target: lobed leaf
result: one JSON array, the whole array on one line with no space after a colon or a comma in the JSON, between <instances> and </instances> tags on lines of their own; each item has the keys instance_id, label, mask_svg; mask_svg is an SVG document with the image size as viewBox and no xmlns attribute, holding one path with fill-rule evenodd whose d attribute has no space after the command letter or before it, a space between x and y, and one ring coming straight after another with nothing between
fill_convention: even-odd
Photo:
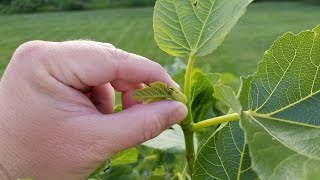
<instances>
[{"instance_id":1,"label":"lobed leaf","mask_svg":"<svg viewBox=\"0 0 320 180\"><path fill-rule=\"evenodd\" d=\"M257 179L256 174L252 171L251 166L251 162L250 157L248 152L248 148L244 140L244 134L242 130L239 125L239 122L230 122L225 125L221 130L217 131L213 134L202 147L197 155L197 158L195 164L195 171L193 175L193 180L212 179L226 179L230 180L239 179Z\"/></svg>"},{"instance_id":2,"label":"lobed leaf","mask_svg":"<svg viewBox=\"0 0 320 180\"><path fill-rule=\"evenodd\" d=\"M190 55L203 56L209 54L221 44L225 37L236 23L240 17L244 14L246 8L253 0L191 0L158 0L155 5L153 26L155 34L155 39L160 48L164 51L174 56L178 56L180 57Z\"/></svg>"},{"instance_id":3,"label":"lobed leaf","mask_svg":"<svg viewBox=\"0 0 320 180\"><path fill-rule=\"evenodd\" d=\"M239 122L229 122L221 125L215 132L211 133L211 135L206 142L198 152L197 157L195 164L195 171L193 175L193 179L197 180L208 179L227 179L231 180L236 179L257 179L257 175L253 171L251 167L251 160L248 151L248 147L244 139L244 132L240 127ZM235 94L230 87L222 85L216 85L215 88L215 96L240 113L241 108ZM243 84L248 84L247 80L244 80Z\"/></svg>"},{"instance_id":4,"label":"lobed leaf","mask_svg":"<svg viewBox=\"0 0 320 180\"><path fill-rule=\"evenodd\" d=\"M320 26L319 26L311 31L304 31L297 35L291 33L287 33L276 41L273 45L265 54L262 61L259 63L257 72L251 79L251 83L247 83L243 87L247 93L239 98L246 112L241 115L241 125L245 132L251 155L253 168L257 173L261 179L318 179L320 176L319 166L320 167L320 93Z\"/></svg>"}]
</instances>

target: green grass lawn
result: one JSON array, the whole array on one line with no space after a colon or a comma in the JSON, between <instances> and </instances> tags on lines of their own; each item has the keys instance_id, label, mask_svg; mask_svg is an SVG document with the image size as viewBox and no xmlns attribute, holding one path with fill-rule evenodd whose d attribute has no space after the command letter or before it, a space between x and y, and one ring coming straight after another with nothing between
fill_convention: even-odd
<instances>
[{"instance_id":1,"label":"green grass lawn","mask_svg":"<svg viewBox=\"0 0 320 180\"><path fill-rule=\"evenodd\" d=\"M145 56L164 65L172 63L174 58L159 50L153 38L152 21L153 8L139 8L135 9L121 9L92 11L45 13L26 15L18 15L0 16L0 74L4 70L14 51L20 44L27 41L36 39L52 41L60 41L76 39L89 39L99 41L109 42L122 49ZM288 31L296 33L305 29L311 29L320 23L320 6L315 6L297 3L255 3L250 6L247 12L237 25L227 37L223 45L211 55L198 59L196 65L208 71L228 72L237 75L245 75L253 73L257 63L261 58L265 50L269 48L277 37Z\"/></svg>"}]
</instances>

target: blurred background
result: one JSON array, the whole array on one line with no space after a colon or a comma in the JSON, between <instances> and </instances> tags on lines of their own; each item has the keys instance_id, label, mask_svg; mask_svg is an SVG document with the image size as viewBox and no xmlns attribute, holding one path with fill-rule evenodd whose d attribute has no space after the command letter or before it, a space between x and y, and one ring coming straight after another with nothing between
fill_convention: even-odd
<instances>
[{"instance_id":1,"label":"blurred background","mask_svg":"<svg viewBox=\"0 0 320 180\"><path fill-rule=\"evenodd\" d=\"M177 81L181 82L182 76L176 75L179 68L182 68L187 59L178 59L168 55L160 50L153 39L152 19L154 0L0 0L0 74L3 72L11 57L15 49L24 42L31 40L35 40L60 41L78 39L87 39L111 43L118 47L131 52L145 56L164 65L172 74L176 76ZM311 29L320 23L320 0L293 0L289 1L281 0L256 0L249 7L246 13L227 37L222 45L212 54L197 60L196 66L200 67L207 72L218 72L225 73L226 78L236 77L250 74L254 72L258 61L260 61L264 53L272 44L276 38L289 31L296 33L306 29Z\"/></svg>"}]
</instances>

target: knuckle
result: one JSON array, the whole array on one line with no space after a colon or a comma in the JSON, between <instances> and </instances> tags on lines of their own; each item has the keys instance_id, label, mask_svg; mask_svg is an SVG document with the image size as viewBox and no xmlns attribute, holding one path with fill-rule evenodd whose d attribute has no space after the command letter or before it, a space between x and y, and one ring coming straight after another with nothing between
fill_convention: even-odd
<instances>
[{"instance_id":1,"label":"knuckle","mask_svg":"<svg viewBox=\"0 0 320 180\"><path fill-rule=\"evenodd\" d=\"M121 49L115 48L114 52L114 56L118 58L116 59L118 59L123 61L129 59L129 57L130 57L133 55L122 50Z\"/></svg>"},{"instance_id":2,"label":"knuckle","mask_svg":"<svg viewBox=\"0 0 320 180\"><path fill-rule=\"evenodd\" d=\"M43 46L44 42L42 41L34 40L36 41L29 41L22 44L17 48L14 54L13 59L30 59L30 57L32 57L39 56L41 51L42 51Z\"/></svg>"},{"instance_id":3,"label":"knuckle","mask_svg":"<svg viewBox=\"0 0 320 180\"><path fill-rule=\"evenodd\" d=\"M16 50L7 69L7 72L12 74L16 76L20 76L22 80L23 79L28 79L27 83L34 85L41 85L41 88L43 85L47 86L47 79L48 74L47 74L46 69L44 69L45 65L44 60L48 61L49 60L48 55L49 57L48 53L44 53L45 49L47 45L45 41L41 41L37 40L36 41L32 41L26 42L20 45ZM47 58L44 57L46 56Z\"/></svg>"}]
</instances>

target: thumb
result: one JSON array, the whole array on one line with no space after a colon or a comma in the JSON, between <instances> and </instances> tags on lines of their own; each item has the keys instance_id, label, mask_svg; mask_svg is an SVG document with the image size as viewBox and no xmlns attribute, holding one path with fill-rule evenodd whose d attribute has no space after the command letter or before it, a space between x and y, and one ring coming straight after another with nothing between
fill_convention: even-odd
<instances>
[{"instance_id":1,"label":"thumb","mask_svg":"<svg viewBox=\"0 0 320 180\"><path fill-rule=\"evenodd\" d=\"M109 151L108 154L111 153L112 154L131 147L135 146L155 137L168 128L177 123L183 120L187 115L187 107L183 104L179 102L175 101L161 101L148 104L139 104L134 106L119 113L114 114L110 115L101 115L101 118L96 119L96 122L89 121L91 126L95 126L91 129L94 134L99 133L98 137L103 137L102 141L104 149Z\"/></svg>"}]
</instances>

